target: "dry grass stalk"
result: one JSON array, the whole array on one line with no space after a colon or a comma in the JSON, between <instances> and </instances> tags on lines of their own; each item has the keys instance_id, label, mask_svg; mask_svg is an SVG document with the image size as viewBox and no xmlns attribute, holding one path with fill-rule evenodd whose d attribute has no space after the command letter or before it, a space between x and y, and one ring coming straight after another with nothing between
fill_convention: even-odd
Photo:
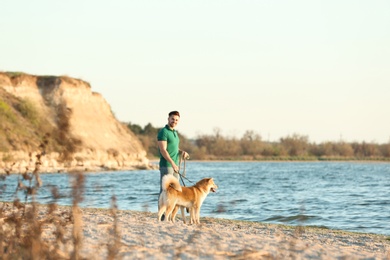
<instances>
[{"instance_id":1,"label":"dry grass stalk","mask_svg":"<svg viewBox=\"0 0 390 260\"><path fill-rule=\"evenodd\" d=\"M46 153L47 139L47 135L39 147L41 150L36 156L36 161L34 170L30 173L28 167L24 172L20 174L15 192L15 198L13 204L4 203L0 209L0 221L1 225L0 232L0 251L1 259L70 259L67 253L60 250L60 245L66 243L63 226L69 223L68 218L55 215L56 206L55 203L49 205L47 213L42 216L39 211L37 203L35 201L35 195L37 191L42 185L42 181L39 175L41 160ZM50 243L50 241L43 240L43 226L52 224L55 225L55 243ZM18 192L24 192L25 198L25 203L21 203L17 196ZM57 189L53 189L52 194L55 202L59 197ZM12 167L5 172L7 173L2 180L6 178L12 170ZM30 198L31 203L27 203Z\"/></svg>"},{"instance_id":2,"label":"dry grass stalk","mask_svg":"<svg viewBox=\"0 0 390 260\"><path fill-rule=\"evenodd\" d=\"M82 231L83 226L81 209L79 207L79 203L82 202L85 185L85 179L84 175L80 172L75 172L72 187L73 204L72 208L73 226L72 235L73 247L73 251L70 259L76 260L81 259L80 253L82 245L82 238L83 240Z\"/></svg>"},{"instance_id":3,"label":"dry grass stalk","mask_svg":"<svg viewBox=\"0 0 390 260\"><path fill-rule=\"evenodd\" d=\"M2 255L2 259L46 259L54 255L49 249L48 245L42 239L42 226L45 222L45 220L39 220L35 200L35 194L37 189L42 186L42 182L39 176L39 167L41 164L41 158L45 153L45 149L47 142L44 140L40 147L41 148L41 152L37 154L37 159L33 173L28 173L28 167L22 175L22 181L19 177L17 187L15 192L15 196L20 191L24 191L26 203L30 196L32 201L31 206L27 208L27 204L21 204L18 198L15 199L11 210L12 214L8 216L2 216L6 209L6 205L4 202L1 210L1 214L3 224L0 230L0 252ZM29 185L25 185L23 181L27 181ZM32 183L35 178L35 184Z\"/></svg>"},{"instance_id":4,"label":"dry grass stalk","mask_svg":"<svg viewBox=\"0 0 390 260\"><path fill-rule=\"evenodd\" d=\"M118 223L117 208L118 210L116 196L112 196L111 201L111 213L113 216L114 220L113 227L111 232L112 242L109 242L107 246L108 252L107 260L108 259L110 260L119 259L119 255L121 243L121 235L119 229Z\"/></svg>"}]
</instances>

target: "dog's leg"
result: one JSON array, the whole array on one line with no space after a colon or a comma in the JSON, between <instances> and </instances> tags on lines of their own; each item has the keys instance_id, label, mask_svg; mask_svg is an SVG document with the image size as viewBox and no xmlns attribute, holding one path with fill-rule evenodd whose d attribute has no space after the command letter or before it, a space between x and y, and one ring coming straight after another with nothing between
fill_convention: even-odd
<instances>
[{"instance_id":1,"label":"dog's leg","mask_svg":"<svg viewBox=\"0 0 390 260\"><path fill-rule=\"evenodd\" d=\"M171 203L173 204L170 204L167 206L166 213L167 220L170 221L174 222L175 221L172 217L172 213L175 208L176 204L175 206L175 203Z\"/></svg>"},{"instance_id":2,"label":"dog's leg","mask_svg":"<svg viewBox=\"0 0 390 260\"><path fill-rule=\"evenodd\" d=\"M196 224L200 224L200 206L196 208L196 215L195 220L196 218Z\"/></svg>"},{"instance_id":3,"label":"dog's leg","mask_svg":"<svg viewBox=\"0 0 390 260\"><path fill-rule=\"evenodd\" d=\"M163 214L166 210L166 208L164 204L162 207L161 205L158 211L158 222L162 221L161 220L161 218Z\"/></svg>"},{"instance_id":4,"label":"dog's leg","mask_svg":"<svg viewBox=\"0 0 390 260\"><path fill-rule=\"evenodd\" d=\"M193 206L189 209L190 213L190 224L195 224L195 206Z\"/></svg>"},{"instance_id":5,"label":"dog's leg","mask_svg":"<svg viewBox=\"0 0 390 260\"><path fill-rule=\"evenodd\" d=\"M200 205L196 204L194 204L192 208L191 207L190 212L192 212L192 216L191 219L192 223L196 224L200 224Z\"/></svg>"},{"instance_id":6,"label":"dog's leg","mask_svg":"<svg viewBox=\"0 0 390 260\"><path fill-rule=\"evenodd\" d=\"M171 216L171 217L173 221L174 222L175 222L175 218L178 210L180 208L178 207L180 206L176 205L173 210Z\"/></svg>"},{"instance_id":7,"label":"dog's leg","mask_svg":"<svg viewBox=\"0 0 390 260\"><path fill-rule=\"evenodd\" d=\"M162 194L160 194L158 202L158 222L162 221L161 220L161 218L165 210L165 208L163 204L163 199L161 195Z\"/></svg>"},{"instance_id":8,"label":"dog's leg","mask_svg":"<svg viewBox=\"0 0 390 260\"><path fill-rule=\"evenodd\" d=\"M184 208L182 205L180 208L183 222L186 224L186 222Z\"/></svg>"},{"instance_id":9,"label":"dog's leg","mask_svg":"<svg viewBox=\"0 0 390 260\"><path fill-rule=\"evenodd\" d=\"M179 209L179 207L180 207L182 219L185 224L186 224L185 214L184 211L184 207L176 205L176 206L173 211L172 214L172 218L175 222L175 218Z\"/></svg>"}]
</instances>

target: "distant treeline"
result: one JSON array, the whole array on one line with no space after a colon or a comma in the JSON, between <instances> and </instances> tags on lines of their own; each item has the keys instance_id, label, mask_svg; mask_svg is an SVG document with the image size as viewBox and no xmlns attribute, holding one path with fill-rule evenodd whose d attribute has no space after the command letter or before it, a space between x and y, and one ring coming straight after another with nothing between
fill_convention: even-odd
<instances>
[{"instance_id":1,"label":"distant treeline","mask_svg":"<svg viewBox=\"0 0 390 260\"><path fill-rule=\"evenodd\" d=\"M325 142L318 144L309 142L308 136L295 134L291 136L280 138L279 142L273 142L263 141L260 135L252 131L248 131L240 138L222 136L220 130L216 129L212 135L200 135L193 139L189 139L185 136L179 133L180 139L180 148L188 152L193 160L377 160L390 161L390 142L386 144L380 144L364 142L355 142L349 143L341 141L337 142ZM141 141L148 154L149 159L158 157L157 140L157 133L160 128L153 127L150 123L143 128L136 124L127 123L127 126Z\"/></svg>"}]
</instances>

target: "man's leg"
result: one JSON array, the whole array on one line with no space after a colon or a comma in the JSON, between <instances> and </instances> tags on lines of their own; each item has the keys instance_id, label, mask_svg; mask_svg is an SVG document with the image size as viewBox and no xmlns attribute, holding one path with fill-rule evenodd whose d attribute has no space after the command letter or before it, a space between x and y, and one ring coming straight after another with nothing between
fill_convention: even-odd
<instances>
[{"instance_id":1,"label":"man's leg","mask_svg":"<svg viewBox=\"0 0 390 260\"><path fill-rule=\"evenodd\" d=\"M172 167L160 167L160 190L158 200L159 200L162 190L162 179L165 175L170 174L174 175L177 178L179 178L179 175L176 173L174 171ZM164 221L165 218L165 214L163 214L161 218L161 221Z\"/></svg>"}]
</instances>

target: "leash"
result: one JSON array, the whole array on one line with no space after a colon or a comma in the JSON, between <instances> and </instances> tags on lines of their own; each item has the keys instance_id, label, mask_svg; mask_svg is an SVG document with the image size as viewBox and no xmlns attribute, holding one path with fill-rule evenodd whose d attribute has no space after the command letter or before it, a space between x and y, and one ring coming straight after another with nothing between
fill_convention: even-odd
<instances>
[{"instance_id":1,"label":"leash","mask_svg":"<svg viewBox=\"0 0 390 260\"><path fill-rule=\"evenodd\" d=\"M190 183L194 183L187 178L186 177L185 171L186 169L186 160L190 158L189 157L185 158L184 153L180 156L179 161L179 169L178 173L180 176L180 178L182 182L184 187L186 186L184 182L183 178L190 182ZM184 163L183 172L184 173L180 173L181 166L182 162L182 159Z\"/></svg>"},{"instance_id":2,"label":"leash","mask_svg":"<svg viewBox=\"0 0 390 260\"><path fill-rule=\"evenodd\" d=\"M191 181L180 173L179 171L178 173L180 176L180 178L182 182L184 187L186 186L183 180L183 178L190 182L190 183L194 183L193 184L195 183Z\"/></svg>"}]
</instances>

